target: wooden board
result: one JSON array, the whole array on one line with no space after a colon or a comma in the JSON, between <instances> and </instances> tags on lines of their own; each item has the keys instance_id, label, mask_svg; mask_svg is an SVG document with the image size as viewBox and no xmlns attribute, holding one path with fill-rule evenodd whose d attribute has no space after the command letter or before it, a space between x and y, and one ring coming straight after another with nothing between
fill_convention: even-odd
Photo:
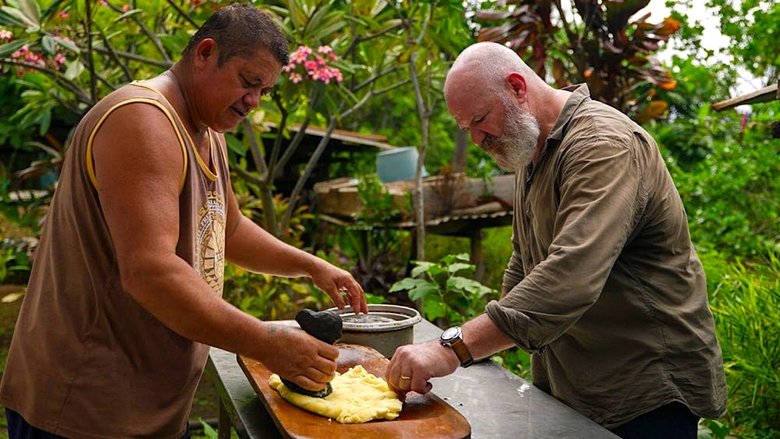
<instances>
[{"instance_id":1,"label":"wooden board","mask_svg":"<svg viewBox=\"0 0 780 439\"><path fill-rule=\"evenodd\" d=\"M297 407L284 400L268 383L271 372L260 362L239 355L238 360L241 367L283 436L290 439L319 438L360 439L399 439L403 438L416 439L420 438L433 439L459 439L470 438L471 428L467 420L452 407L431 392L424 395L413 393L408 394L399 417L391 421L374 421L362 424L342 424L311 413ZM338 344L340 353L336 369L341 373L360 363L368 372L383 378L389 361L376 350L364 346L348 344Z\"/></svg>"},{"instance_id":2,"label":"wooden board","mask_svg":"<svg viewBox=\"0 0 780 439\"><path fill-rule=\"evenodd\" d=\"M491 184L482 179L465 177L462 173L445 176L431 176L424 179L422 188L425 201L425 216L427 220L454 214L459 210L476 208L487 209L483 205L490 202L499 202L498 210L511 212L514 199L515 174L510 174L493 177ZM342 218L355 217L363 207L359 193L357 179L342 178L314 184L314 189L317 199L317 205L320 212ZM410 195L414 190L414 180L402 180L384 184L384 188L393 199L394 207L400 210L402 217L407 218L411 213Z\"/></svg>"}]
</instances>

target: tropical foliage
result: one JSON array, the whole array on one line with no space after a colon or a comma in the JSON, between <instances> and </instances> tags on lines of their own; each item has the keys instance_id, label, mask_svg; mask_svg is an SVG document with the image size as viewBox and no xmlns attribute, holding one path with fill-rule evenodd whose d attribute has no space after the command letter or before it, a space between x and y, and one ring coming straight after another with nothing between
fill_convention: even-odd
<instances>
[{"instance_id":1,"label":"tropical foliage","mask_svg":"<svg viewBox=\"0 0 780 439\"><path fill-rule=\"evenodd\" d=\"M677 83L652 55L680 28L680 22L670 16L657 23L648 22L649 14L644 14L634 20L634 15L648 5L649 0L607 1L594 0L574 1L570 3L571 11L567 11L561 1L514 0L506 2L516 7L509 9L479 11L476 17L494 26L481 28L478 36L479 40L500 42L517 51L543 77L550 75L559 87L586 82L594 97L626 112L640 122L662 117L667 109L667 102L654 97L659 89L673 90Z\"/></svg>"},{"instance_id":2,"label":"tropical foliage","mask_svg":"<svg viewBox=\"0 0 780 439\"><path fill-rule=\"evenodd\" d=\"M482 308L487 301L498 297L498 291L462 275L475 270L475 266L469 262L469 254L445 255L439 262L413 261L414 267L411 272L411 276L397 282L390 288L390 293L406 291L410 299L420 304L422 313L425 318L444 327L452 325L459 325L482 313Z\"/></svg>"},{"instance_id":3,"label":"tropical foliage","mask_svg":"<svg viewBox=\"0 0 780 439\"><path fill-rule=\"evenodd\" d=\"M386 227L396 219L395 207L365 162L360 169L333 168L334 176L357 177L364 209L349 228L324 223L306 200L312 169L330 144L330 133L339 128L386 135L395 145L418 145L428 172L437 173L453 164L457 128L443 105L441 87L448 65L462 48L478 39L508 43L554 86L586 82L594 96L627 112L654 134L685 203L694 241L704 264L729 381L729 413L723 421L707 421L710 436L779 437L780 352L776 349L780 236L780 164L776 131L780 117L780 102L753 105L749 111L713 112L710 103L728 98L740 72L749 72L767 85L778 82L780 6L771 0L708 0L705 4L719 15L721 32L732 40L720 54L704 48L704 28L690 19L690 0L669 1L671 17L646 16L647 0L613 1L608 0L469 2L435 0L422 2L371 0L280 0L255 3L276 13L289 33L293 57L273 93L239 130L228 135L233 180L243 212L284 240L352 269L372 294L371 301L398 301L419 306L428 319L453 325L482 312L486 300L495 297L510 249L508 229L489 230L485 241L487 268L483 282L474 281L465 242L417 233L416 245L408 232ZM94 101L127 82L152 76L169 67L199 24L226 1L174 0L98 0L0 0L0 171L0 281L23 282L73 126ZM229 265L226 270L226 297L249 312L262 318L285 318L301 306L326 307L326 297L304 280L258 276ZM292 165L305 127L323 127L325 134L307 163ZM488 177L496 171L484 154L472 149L464 160L468 174ZM516 349L494 358L517 373L528 374L527 354ZM279 193L278 177L297 176L291 192ZM672 41L678 53L662 63L658 55ZM408 265L412 248L420 263Z\"/></svg>"}]
</instances>

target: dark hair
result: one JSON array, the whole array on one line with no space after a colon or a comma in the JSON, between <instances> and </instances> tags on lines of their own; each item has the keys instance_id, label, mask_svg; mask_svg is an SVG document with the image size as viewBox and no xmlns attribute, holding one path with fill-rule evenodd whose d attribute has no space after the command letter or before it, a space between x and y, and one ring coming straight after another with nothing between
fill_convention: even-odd
<instances>
[{"instance_id":1,"label":"dark hair","mask_svg":"<svg viewBox=\"0 0 780 439\"><path fill-rule=\"evenodd\" d=\"M206 20L196 33L192 36L182 53L183 58L189 57L200 42L208 37L215 40L219 48L218 66L222 66L227 61L234 56L249 57L255 54L258 49L265 48L272 54L281 65L286 65L289 61L288 42L281 28L270 14L251 5L234 3L219 10Z\"/></svg>"}]
</instances>

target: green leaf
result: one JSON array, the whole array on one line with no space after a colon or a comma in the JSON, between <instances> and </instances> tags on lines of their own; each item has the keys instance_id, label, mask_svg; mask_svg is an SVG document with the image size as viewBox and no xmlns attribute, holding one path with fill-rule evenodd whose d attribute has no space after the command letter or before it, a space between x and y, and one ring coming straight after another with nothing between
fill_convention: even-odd
<instances>
[{"instance_id":1,"label":"green leaf","mask_svg":"<svg viewBox=\"0 0 780 439\"><path fill-rule=\"evenodd\" d=\"M387 5L387 1L381 0L380 1L376 1L370 13L370 16L373 17L377 16ZM398 20L389 20L393 22Z\"/></svg>"},{"instance_id":2,"label":"green leaf","mask_svg":"<svg viewBox=\"0 0 780 439\"><path fill-rule=\"evenodd\" d=\"M449 254L443 257L442 260L443 264L448 265L455 263L457 261L470 262L469 254L465 253L461 253L459 254Z\"/></svg>"},{"instance_id":3,"label":"green leaf","mask_svg":"<svg viewBox=\"0 0 780 439\"><path fill-rule=\"evenodd\" d=\"M45 34L41 40L41 44L46 53L51 54L55 53L55 43L51 36L46 35Z\"/></svg>"},{"instance_id":4,"label":"green leaf","mask_svg":"<svg viewBox=\"0 0 780 439\"><path fill-rule=\"evenodd\" d=\"M434 320L445 316L447 309L443 303L439 301L426 301L423 306L423 312L427 320Z\"/></svg>"},{"instance_id":5,"label":"green leaf","mask_svg":"<svg viewBox=\"0 0 780 439\"><path fill-rule=\"evenodd\" d=\"M429 282L425 280L421 279L405 278L401 280L394 283L388 291L392 293L402 291L410 290L416 288L420 286L429 284Z\"/></svg>"},{"instance_id":6,"label":"green leaf","mask_svg":"<svg viewBox=\"0 0 780 439\"><path fill-rule=\"evenodd\" d=\"M247 152L249 146L245 144L240 140L233 135L226 135L225 137L228 149L233 152L240 156L244 156Z\"/></svg>"},{"instance_id":7,"label":"green leaf","mask_svg":"<svg viewBox=\"0 0 780 439\"><path fill-rule=\"evenodd\" d=\"M83 64L79 60L75 60L68 63L64 75L68 80L73 80L79 76L85 69Z\"/></svg>"},{"instance_id":8,"label":"green leaf","mask_svg":"<svg viewBox=\"0 0 780 439\"><path fill-rule=\"evenodd\" d=\"M311 16L306 24L307 31L316 32L319 27L321 27L322 23L326 16L329 12L329 8L326 6L320 6Z\"/></svg>"},{"instance_id":9,"label":"green leaf","mask_svg":"<svg viewBox=\"0 0 780 439\"><path fill-rule=\"evenodd\" d=\"M4 296L0 299L0 302L5 303L10 303L15 301L23 297L25 293L24 291L20 291L22 292L11 293ZM0 281L5 276L2 276L2 271L0 271Z\"/></svg>"},{"instance_id":10,"label":"green leaf","mask_svg":"<svg viewBox=\"0 0 780 439\"><path fill-rule=\"evenodd\" d=\"M16 51L29 42L29 40L25 39L18 39L2 45L0 45L0 58L6 57Z\"/></svg>"},{"instance_id":11,"label":"green leaf","mask_svg":"<svg viewBox=\"0 0 780 439\"><path fill-rule=\"evenodd\" d=\"M134 15L144 12L140 9L133 9L124 13L118 17L114 20L115 23L123 20Z\"/></svg>"},{"instance_id":12,"label":"green leaf","mask_svg":"<svg viewBox=\"0 0 780 439\"><path fill-rule=\"evenodd\" d=\"M49 4L42 10L40 15L41 19L39 20L44 22L48 19L52 17L52 15L56 13L60 10L61 4L70 0L55 0Z\"/></svg>"},{"instance_id":13,"label":"green leaf","mask_svg":"<svg viewBox=\"0 0 780 439\"><path fill-rule=\"evenodd\" d=\"M44 136L48 132L51 122L52 117L50 108L47 108L43 111L42 111L38 118L39 130L39 135Z\"/></svg>"},{"instance_id":14,"label":"green leaf","mask_svg":"<svg viewBox=\"0 0 780 439\"><path fill-rule=\"evenodd\" d=\"M344 27L346 21L341 19L337 19L318 28L315 33L312 34L312 38L313 38L317 41L325 41L331 38L332 35Z\"/></svg>"},{"instance_id":15,"label":"green leaf","mask_svg":"<svg viewBox=\"0 0 780 439\"><path fill-rule=\"evenodd\" d=\"M201 418L199 418L199 421L202 426L204 436L209 439L214 439L218 438L218 434L216 430L207 423Z\"/></svg>"},{"instance_id":16,"label":"green leaf","mask_svg":"<svg viewBox=\"0 0 780 439\"><path fill-rule=\"evenodd\" d=\"M381 295L377 295L369 293L365 293L367 303L370 304L382 304L386 303L386 301L385 297Z\"/></svg>"},{"instance_id":17,"label":"green leaf","mask_svg":"<svg viewBox=\"0 0 780 439\"><path fill-rule=\"evenodd\" d=\"M305 27L307 20L306 14L302 8L301 2L297 0L289 0L287 9L289 14L290 21L293 28L297 29Z\"/></svg>"},{"instance_id":18,"label":"green leaf","mask_svg":"<svg viewBox=\"0 0 780 439\"><path fill-rule=\"evenodd\" d=\"M421 261L416 263L417 265L412 269L411 276L414 277L418 277L422 274L432 269L432 267L436 266L437 264L431 262Z\"/></svg>"},{"instance_id":19,"label":"green leaf","mask_svg":"<svg viewBox=\"0 0 780 439\"><path fill-rule=\"evenodd\" d=\"M478 284L476 281L462 277L458 276L455 276L448 278L446 283L448 291L465 291L476 283Z\"/></svg>"},{"instance_id":20,"label":"green leaf","mask_svg":"<svg viewBox=\"0 0 780 439\"><path fill-rule=\"evenodd\" d=\"M442 275L446 275L447 271L445 267L441 265L437 264L433 264L429 269L427 274L433 278L434 278L438 277Z\"/></svg>"},{"instance_id":21,"label":"green leaf","mask_svg":"<svg viewBox=\"0 0 780 439\"><path fill-rule=\"evenodd\" d=\"M40 27L40 10L37 0L19 0L19 8L22 13L29 19L29 21L33 23L35 27Z\"/></svg>"},{"instance_id":22,"label":"green leaf","mask_svg":"<svg viewBox=\"0 0 780 439\"><path fill-rule=\"evenodd\" d=\"M415 301L422 300L431 295L438 295L439 290L436 286L429 283L418 286L409 291L409 298Z\"/></svg>"},{"instance_id":23,"label":"green leaf","mask_svg":"<svg viewBox=\"0 0 780 439\"><path fill-rule=\"evenodd\" d=\"M475 270L475 266L471 264L463 263L455 263L448 266L447 270L450 274L454 274L462 270L468 270L472 271Z\"/></svg>"},{"instance_id":24,"label":"green leaf","mask_svg":"<svg viewBox=\"0 0 780 439\"><path fill-rule=\"evenodd\" d=\"M76 44L69 40L58 36L52 36L51 38L59 45L68 50L76 54L80 54L80 50Z\"/></svg>"},{"instance_id":25,"label":"green leaf","mask_svg":"<svg viewBox=\"0 0 780 439\"><path fill-rule=\"evenodd\" d=\"M0 9L0 25L29 28L37 28L37 25L26 17L24 13L18 9L7 6L2 6Z\"/></svg>"}]
</instances>

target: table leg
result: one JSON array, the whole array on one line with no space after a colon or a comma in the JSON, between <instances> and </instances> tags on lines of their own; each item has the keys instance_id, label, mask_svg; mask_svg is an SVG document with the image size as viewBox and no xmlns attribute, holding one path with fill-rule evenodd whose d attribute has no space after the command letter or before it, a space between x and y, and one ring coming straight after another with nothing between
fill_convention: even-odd
<instances>
[{"instance_id":1,"label":"table leg","mask_svg":"<svg viewBox=\"0 0 780 439\"><path fill-rule=\"evenodd\" d=\"M220 398L219 407L218 430L218 439L230 439L231 435L231 431L232 425L227 411L223 403Z\"/></svg>"}]
</instances>

